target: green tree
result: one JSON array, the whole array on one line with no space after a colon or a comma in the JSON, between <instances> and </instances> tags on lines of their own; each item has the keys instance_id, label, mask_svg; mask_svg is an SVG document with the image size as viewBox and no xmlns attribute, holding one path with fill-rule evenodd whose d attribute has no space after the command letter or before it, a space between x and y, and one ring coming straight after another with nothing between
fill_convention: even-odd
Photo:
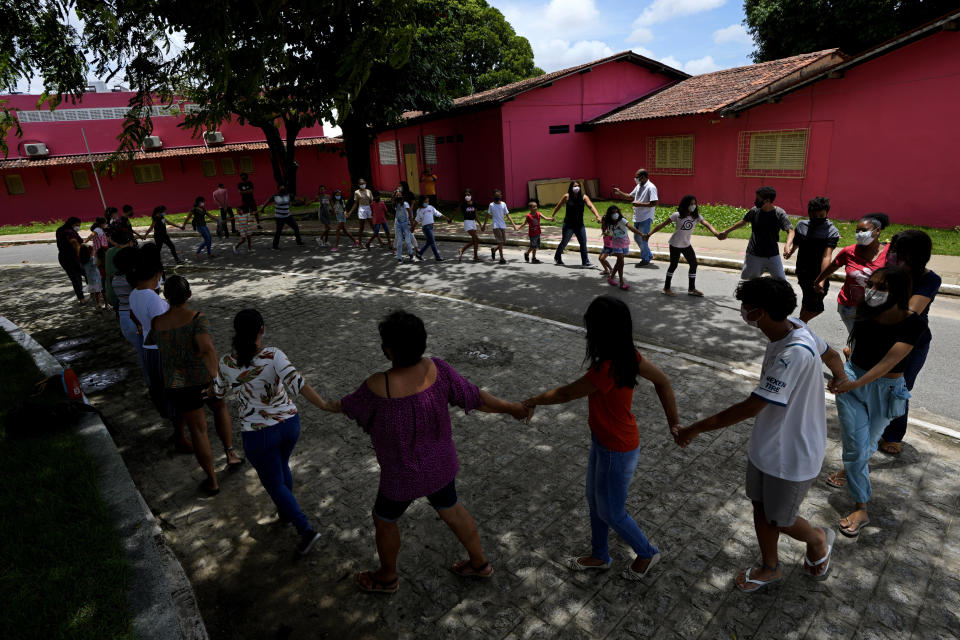
<instances>
[{"instance_id":1,"label":"green tree","mask_svg":"<svg viewBox=\"0 0 960 640\"><path fill-rule=\"evenodd\" d=\"M889 0L744 0L745 23L756 44L752 57L755 62L762 62L809 52L837 47L847 54L857 54L957 8L956 0L933 0L913 1Z\"/></svg>"}]
</instances>

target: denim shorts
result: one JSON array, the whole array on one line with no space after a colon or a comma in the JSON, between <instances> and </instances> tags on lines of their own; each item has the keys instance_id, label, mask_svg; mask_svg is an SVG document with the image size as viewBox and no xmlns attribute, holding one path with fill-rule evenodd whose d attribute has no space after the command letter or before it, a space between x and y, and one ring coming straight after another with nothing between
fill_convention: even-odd
<instances>
[{"instance_id":1,"label":"denim shorts","mask_svg":"<svg viewBox=\"0 0 960 640\"><path fill-rule=\"evenodd\" d=\"M391 500L378 491L372 513L379 519L388 522L396 522L414 500L400 501ZM426 496L431 506L438 511L454 507L458 502L454 479L447 485L435 492Z\"/></svg>"},{"instance_id":2,"label":"denim shorts","mask_svg":"<svg viewBox=\"0 0 960 640\"><path fill-rule=\"evenodd\" d=\"M541 236L529 236L529 249L539 249L541 246Z\"/></svg>"}]
</instances>

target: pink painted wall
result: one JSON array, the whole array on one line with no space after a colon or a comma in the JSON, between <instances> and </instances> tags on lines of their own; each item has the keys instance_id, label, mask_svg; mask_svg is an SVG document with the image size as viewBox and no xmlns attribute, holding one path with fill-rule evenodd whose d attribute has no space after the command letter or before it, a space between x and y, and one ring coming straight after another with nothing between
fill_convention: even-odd
<instances>
[{"instance_id":1,"label":"pink painted wall","mask_svg":"<svg viewBox=\"0 0 960 640\"><path fill-rule=\"evenodd\" d=\"M838 219L854 219L870 211L885 211L895 222L948 228L960 224L960 185L956 178L956 146L960 136L960 118L956 117L960 96L960 33L941 32L847 71L842 79L825 80L784 97L781 103L761 105L736 117L710 123L716 116L689 116L599 126L596 131L596 165L604 194L609 194L611 186L630 186L635 169L646 166L646 138L661 135L695 135L694 176L666 176L650 171L663 203L676 203L686 193L692 193L705 202L746 205L752 202L754 189L766 183L778 190L777 203L791 214L805 214L807 200L821 194L831 198L831 215ZM740 131L810 128L805 178L741 178L736 175L736 156Z\"/></svg>"},{"instance_id":2,"label":"pink painted wall","mask_svg":"<svg viewBox=\"0 0 960 640\"><path fill-rule=\"evenodd\" d=\"M417 148L418 165L416 173L418 177L425 167L421 140L424 135L436 135L437 162L433 168L438 177L438 196L440 200L459 201L464 188L471 188L479 202L484 202L495 188L503 188L504 176L501 117L499 106L481 111L422 123L380 133L375 139L371 152L371 163L374 168L374 187L384 190L392 189L406 176L403 155L403 144L414 144ZM399 165L380 165L378 153L378 142L395 140L401 160ZM411 184L411 188L419 194L419 185ZM458 136L462 136L462 142L457 142ZM438 143L442 135L444 143Z\"/></svg>"},{"instance_id":3,"label":"pink painted wall","mask_svg":"<svg viewBox=\"0 0 960 640\"><path fill-rule=\"evenodd\" d=\"M75 155L86 153L80 129L84 130L93 153L104 153L114 151L117 146L117 136L121 133L122 119L33 123L22 123L23 136L20 141L10 140L10 159L21 157L18 142L42 141L50 150L51 156ZM154 116L152 120L154 128L153 134L160 136L164 148L203 146L201 138L192 138L192 131L177 127L182 120L178 117L168 116ZM125 107L135 94L130 92L112 93L88 93L76 104L65 102L58 107L56 111L80 108ZM226 143L253 142L265 140L260 129L235 122L225 122L218 129L224 136ZM3 97L11 106L27 111L37 110L38 95L12 95ZM301 132L299 138L323 137L323 126L318 124Z\"/></svg>"},{"instance_id":4,"label":"pink painted wall","mask_svg":"<svg viewBox=\"0 0 960 640\"><path fill-rule=\"evenodd\" d=\"M672 83L674 79L628 62L610 62L593 68L589 73L581 73L558 80L551 86L524 93L502 106L505 172L508 180L505 196L509 206L523 206L528 196L529 180L563 177L591 179L596 177L594 136L592 132L575 132L575 125L585 122ZM549 134L549 125L569 125L570 134Z\"/></svg>"},{"instance_id":5,"label":"pink painted wall","mask_svg":"<svg viewBox=\"0 0 960 640\"><path fill-rule=\"evenodd\" d=\"M218 182L224 183L230 194L230 205L239 206L240 198L236 187L239 182L240 157L251 157L255 167L249 178L255 183L255 196L260 203L273 193L275 186L268 152L264 150L233 152L206 156L186 156L153 160L162 164L163 182L136 184L129 168L112 177L102 175L101 182L107 204L119 208L130 203L138 215L147 215L156 205L165 204L173 213L189 210L195 197L202 195L208 200L208 207L212 208L212 193ZM103 209L90 165L76 165L0 170L0 225L15 224L62 219L74 214L86 221L101 215ZM310 197L316 193L319 184L324 183L331 191L336 188L346 189L349 183L345 159L335 152L326 151L330 146L298 147L297 158L299 163L298 182L300 195ZM2 183L4 174L21 175L26 191L23 195L8 195ZM85 169L90 180L90 188L79 190L74 187L71 170ZM201 160L205 157L217 162L217 176L207 177L203 175ZM222 159L233 158L234 174L224 175ZM134 164L153 164L146 160Z\"/></svg>"}]
</instances>

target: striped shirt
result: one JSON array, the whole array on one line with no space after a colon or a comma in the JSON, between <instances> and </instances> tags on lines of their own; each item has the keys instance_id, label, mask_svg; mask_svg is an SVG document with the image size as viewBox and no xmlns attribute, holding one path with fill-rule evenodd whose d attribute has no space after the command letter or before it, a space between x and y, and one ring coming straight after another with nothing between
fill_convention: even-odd
<instances>
[{"instance_id":1,"label":"striped shirt","mask_svg":"<svg viewBox=\"0 0 960 640\"><path fill-rule=\"evenodd\" d=\"M291 199L290 195L274 195L273 199L275 207L275 217L286 217L290 215L290 203Z\"/></svg>"}]
</instances>

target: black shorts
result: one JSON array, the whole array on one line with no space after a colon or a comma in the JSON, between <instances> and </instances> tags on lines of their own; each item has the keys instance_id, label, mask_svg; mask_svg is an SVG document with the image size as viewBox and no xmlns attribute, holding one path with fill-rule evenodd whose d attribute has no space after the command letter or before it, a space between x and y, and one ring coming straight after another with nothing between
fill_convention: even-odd
<instances>
[{"instance_id":1,"label":"black shorts","mask_svg":"<svg viewBox=\"0 0 960 640\"><path fill-rule=\"evenodd\" d=\"M413 501L395 501L388 498L378 491L373 510L374 517L387 522L394 522L400 518ZM447 485L435 492L426 496L431 506L438 511L454 507L458 502L454 479Z\"/></svg>"},{"instance_id":2,"label":"black shorts","mask_svg":"<svg viewBox=\"0 0 960 640\"><path fill-rule=\"evenodd\" d=\"M824 311L824 300L829 290L829 281L823 282L823 293L818 292L813 286L814 279L806 279L798 280L802 293L802 300L801 304L802 308L808 311L819 313Z\"/></svg>"},{"instance_id":3,"label":"black shorts","mask_svg":"<svg viewBox=\"0 0 960 640\"><path fill-rule=\"evenodd\" d=\"M192 387L172 388L166 388L165 393L166 399L176 414L181 415L186 412L203 408L204 404L213 405L218 401L215 398L205 399L204 394L205 386L190 386Z\"/></svg>"}]
</instances>

